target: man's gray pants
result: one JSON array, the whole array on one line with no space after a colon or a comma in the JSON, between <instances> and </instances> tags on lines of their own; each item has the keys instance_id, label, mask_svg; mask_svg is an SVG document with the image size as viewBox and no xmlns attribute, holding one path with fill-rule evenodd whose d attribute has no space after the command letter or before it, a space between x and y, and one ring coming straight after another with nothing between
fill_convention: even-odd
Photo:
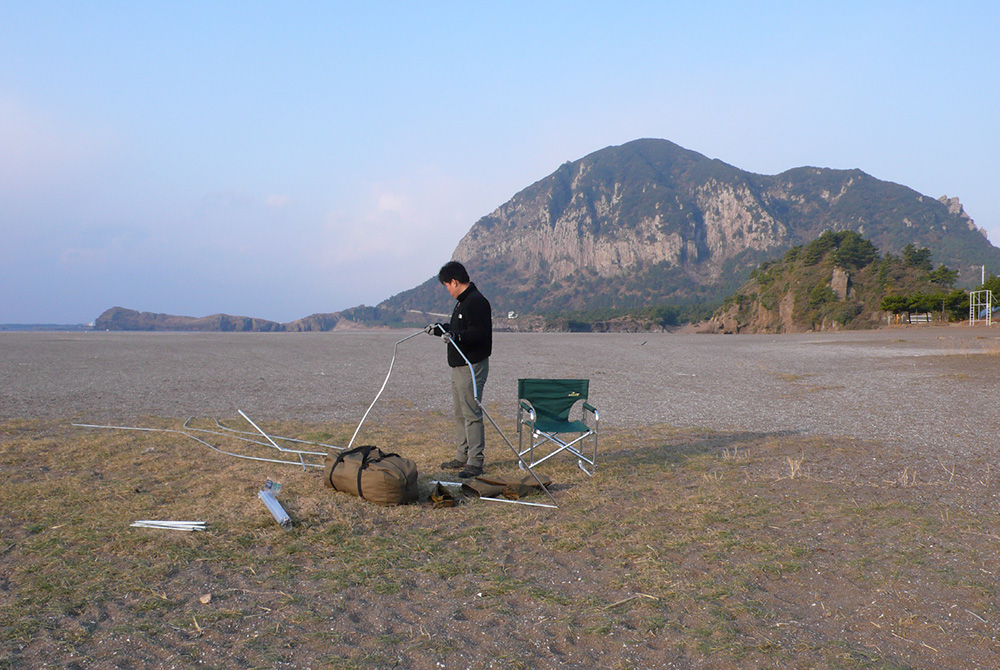
<instances>
[{"instance_id":1,"label":"man's gray pants","mask_svg":"<svg viewBox=\"0 0 1000 670\"><path fill-rule=\"evenodd\" d=\"M489 358L472 365L472 370L475 375L476 394L473 394L473 383L469 368L465 365L452 368L451 378L456 426L456 435L457 445L456 458L471 466L482 467L484 462L484 448L485 434L482 410L477 400L482 401L484 386L488 376Z\"/></svg>"}]
</instances>

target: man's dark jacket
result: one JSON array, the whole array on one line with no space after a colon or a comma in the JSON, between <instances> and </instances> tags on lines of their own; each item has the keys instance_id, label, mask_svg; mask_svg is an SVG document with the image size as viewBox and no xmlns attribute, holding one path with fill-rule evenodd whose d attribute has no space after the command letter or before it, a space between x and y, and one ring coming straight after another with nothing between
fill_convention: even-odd
<instances>
[{"instance_id":1,"label":"man's dark jacket","mask_svg":"<svg viewBox=\"0 0 1000 670\"><path fill-rule=\"evenodd\" d=\"M470 283L467 289L459 295L447 330L453 335L456 343L471 363L475 364L489 357L492 352L492 321L491 306L487 299L479 292L474 283ZM447 349L448 364L452 367L465 366L466 362L455 348L449 345Z\"/></svg>"}]
</instances>

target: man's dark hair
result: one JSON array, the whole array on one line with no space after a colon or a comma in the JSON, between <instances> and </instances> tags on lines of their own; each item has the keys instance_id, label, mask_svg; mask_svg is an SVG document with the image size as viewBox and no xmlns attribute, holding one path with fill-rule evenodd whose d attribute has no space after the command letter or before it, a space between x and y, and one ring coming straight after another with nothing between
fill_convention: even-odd
<instances>
[{"instance_id":1,"label":"man's dark hair","mask_svg":"<svg viewBox=\"0 0 1000 670\"><path fill-rule=\"evenodd\" d=\"M460 284L466 284L470 283L470 278L468 272L462 264L456 261L450 261L442 266L438 274L438 279L440 283L444 284L456 279Z\"/></svg>"}]
</instances>

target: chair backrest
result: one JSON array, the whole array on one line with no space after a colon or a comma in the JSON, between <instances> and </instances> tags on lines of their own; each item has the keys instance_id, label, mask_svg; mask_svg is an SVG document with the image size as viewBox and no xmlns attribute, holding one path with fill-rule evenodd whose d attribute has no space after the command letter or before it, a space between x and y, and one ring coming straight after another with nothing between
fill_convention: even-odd
<instances>
[{"instance_id":1,"label":"chair backrest","mask_svg":"<svg viewBox=\"0 0 1000 670\"><path fill-rule=\"evenodd\" d=\"M518 379L518 399L525 399L531 403L539 417L561 421L566 421L571 409L576 402L588 399L589 389L589 379L537 379Z\"/></svg>"}]
</instances>

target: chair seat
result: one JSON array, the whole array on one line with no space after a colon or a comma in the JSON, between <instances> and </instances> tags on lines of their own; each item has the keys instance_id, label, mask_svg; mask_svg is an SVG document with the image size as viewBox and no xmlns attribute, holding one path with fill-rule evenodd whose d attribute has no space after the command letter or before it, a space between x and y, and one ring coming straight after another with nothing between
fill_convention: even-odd
<instances>
[{"instance_id":1,"label":"chair seat","mask_svg":"<svg viewBox=\"0 0 1000 670\"><path fill-rule=\"evenodd\" d=\"M536 430L547 433L561 434L562 433L585 433L591 430L589 426L582 421L565 421L550 419L539 417L534 424Z\"/></svg>"}]
</instances>

